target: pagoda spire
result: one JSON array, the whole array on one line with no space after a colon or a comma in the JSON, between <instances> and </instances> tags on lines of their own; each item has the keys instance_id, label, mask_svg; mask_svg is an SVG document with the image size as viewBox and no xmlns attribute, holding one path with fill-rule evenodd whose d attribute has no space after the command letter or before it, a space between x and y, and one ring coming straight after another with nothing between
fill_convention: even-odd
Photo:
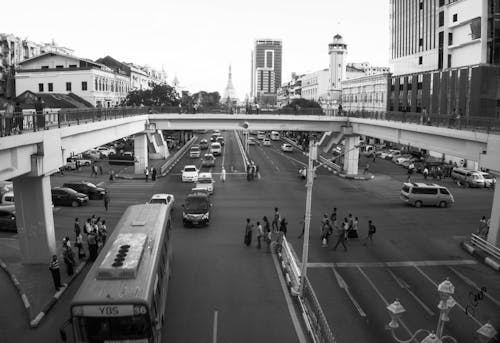
<instances>
[{"instance_id":1,"label":"pagoda spire","mask_svg":"<svg viewBox=\"0 0 500 343\"><path fill-rule=\"evenodd\" d=\"M223 99L226 100L233 101L237 101L237 97L236 94L232 81L232 76L231 65L229 65L229 69L228 78L227 84L225 89Z\"/></svg>"}]
</instances>

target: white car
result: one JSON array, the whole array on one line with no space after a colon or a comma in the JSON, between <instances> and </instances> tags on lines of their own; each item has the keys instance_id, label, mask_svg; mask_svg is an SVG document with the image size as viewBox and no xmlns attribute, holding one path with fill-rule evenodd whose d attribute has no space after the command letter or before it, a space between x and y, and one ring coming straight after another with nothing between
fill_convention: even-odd
<instances>
[{"instance_id":1,"label":"white car","mask_svg":"<svg viewBox=\"0 0 500 343\"><path fill-rule=\"evenodd\" d=\"M257 139L262 140L266 137L265 132L263 131L259 131L257 134Z\"/></svg>"},{"instance_id":2,"label":"white car","mask_svg":"<svg viewBox=\"0 0 500 343\"><path fill-rule=\"evenodd\" d=\"M83 156L86 156L91 159L100 159L102 155L100 152L94 149L86 151L83 154Z\"/></svg>"},{"instance_id":3,"label":"white car","mask_svg":"<svg viewBox=\"0 0 500 343\"><path fill-rule=\"evenodd\" d=\"M213 194L214 188L213 190L214 185L214 181L210 172L205 172L203 173L199 173L198 177L198 181L196 183L196 188L203 188L207 190L209 194Z\"/></svg>"},{"instance_id":4,"label":"white car","mask_svg":"<svg viewBox=\"0 0 500 343\"><path fill-rule=\"evenodd\" d=\"M271 146L271 140L268 138L264 138L263 141L263 146Z\"/></svg>"},{"instance_id":5,"label":"white car","mask_svg":"<svg viewBox=\"0 0 500 343\"><path fill-rule=\"evenodd\" d=\"M201 154L201 150L199 146L194 146L190 148L190 150L189 154L190 158L199 158Z\"/></svg>"},{"instance_id":6,"label":"white car","mask_svg":"<svg viewBox=\"0 0 500 343\"><path fill-rule=\"evenodd\" d=\"M256 145L256 141L255 138L251 137L249 137L248 140L248 145Z\"/></svg>"},{"instance_id":7,"label":"white car","mask_svg":"<svg viewBox=\"0 0 500 343\"><path fill-rule=\"evenodd\" d=\"M287 143L283 143L281 146L281 150L284 152L293 152L293 147L292 145Z\"/></svg>"},{"instance_id":8,"label":"white car","mask_svg":"<svg viewBox=\"0 0 500 343\"><path fill-rule=\"evenodd\" d=\"M186 165L182 171L182 182L197 182L198 180L198 175L199 171L195 165Z\"/></svg>"},{"instance_id":9,"label":"white car","mask_svg":"<svg viewBox=\"0 0 500 343\"><path fill-rule=\"evenodd\" d=\"M110 155L112 155L116 154L116 150L114 148L103 146L97 148L94 150L98 151L101 155L107 157L108 159Z\"/></svg>"},{"instance_id":10,"label":"white car","mask_svg":"<svg viewBox=\"0 0 500 343\"><path fill-rule=\"evenodd\" d=\"M168 210L169 212L173 210L173 208L175 201L174 195L170 194L161 193L159 194L154 194L151 198L148 203L153 204L164 204L168 206Z\"/></svg>"}]
</instances>

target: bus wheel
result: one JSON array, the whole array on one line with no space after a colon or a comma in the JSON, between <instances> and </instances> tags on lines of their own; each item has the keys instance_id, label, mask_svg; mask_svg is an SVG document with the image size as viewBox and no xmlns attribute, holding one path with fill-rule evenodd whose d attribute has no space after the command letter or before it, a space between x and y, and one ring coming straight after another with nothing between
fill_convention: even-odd
<instances>
[{"instance_id":1,"label":"bus wheel","mask_svg":"<svg viewBox=\"0 0 500 343\"><path fill-rule=\"evenodd\" d=\"M422 206L422 202L420 201L416 201L415 203L415 207L420 208Z\"/></svg>"}]
</instances>

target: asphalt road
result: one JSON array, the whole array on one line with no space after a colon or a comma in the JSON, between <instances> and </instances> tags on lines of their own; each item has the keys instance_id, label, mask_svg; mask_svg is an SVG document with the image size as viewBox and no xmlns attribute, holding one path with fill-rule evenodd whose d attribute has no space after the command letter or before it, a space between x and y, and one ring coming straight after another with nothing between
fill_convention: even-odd
<instances>
[{"instance_id":1,"label":"asphalt road","mask_svg":"<svg viewBox=\"0 0 500 343\"><path fill-rule=\"evenodd\" d=\"M461 250L459 242L476 229L481 216L490 214L492 192L485 189L460 189L447 180L442 182L455 196L456 204L449 208L409 208L398 199L401 182L406 178L405 171L387 161L377 160L369 169L376 174L373 181L352 181L339 178L321 168L314 183L309 264L308 274L338 342L388 342L392 339L384 327L390 320L384 305L398 298L408 311L402 319L410 332L420 328L435 329L437 321L437 285L448 276L455 286L455 298L459 304L450 312L451 321L444 331L462 342L473 342L473 332L489 319L497 328L500 324L500 277L490 269L477 262ZM182 228L181 205L192 184L180 183L180 170L186 164L200 165L201 159L183 158L169 176L147 185L141 180L120 180L110 187L112 197L111 210L107 215L108 227L113 227L126 207L131 204L146 201L153 193L166 192L176 196L173 225L174 252L173 271L168 293L166 338L167 342L212 342L216 317L218 342L299 342L286 298L271 256L253 244L251 248L243 245L244 222L247 216L255 222L265 215L271 217L275 206L289 222L288 237L296 253L301 257L302 241L298 239L305 207L305 183L297 175L297 169L306 162L306 157L298 151L282 154L277 141L270 147L250 146L251 157L259 166L262 179L247 182L240 150L234 139L234 132L223 132L226 142L223 158L218 156L213 172L216 180L211 224L205 228ZM22 303L15 299L15 292L0 286L0 294L17 318L7 322L7 337L16 337L15 342L58 341L57 330L67 317L69 302L81 279L74 283L38 329L30 330L23 324ZM360 235L366 236L368 218L374 220L377 230L374 244L364 247L361 240L348 241L348 252L320 247L320 219L323 213L329 213L337 206L340 219L351 213L360 218ZM83 217L102 210L99 202L80 209L62 208L55 213L56 225L70 225L77 212ZM485 286L488 294L482 301L473 302L470 294ZM227 172L227 180L223 183L218 178L223 164ZM0 309L0 320L3 328L9 315ZM402 338L409 338L408 332L400 327L397 334ZM473 309L473 316L467 316L462 309Z\"/></svg>"}]
</instances>

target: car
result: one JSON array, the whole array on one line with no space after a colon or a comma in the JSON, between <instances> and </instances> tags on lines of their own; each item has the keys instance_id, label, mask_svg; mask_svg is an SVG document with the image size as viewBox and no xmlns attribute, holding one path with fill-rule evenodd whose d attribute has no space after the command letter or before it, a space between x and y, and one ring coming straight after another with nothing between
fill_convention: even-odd
<instances>
[{"instance_id":1,"label":"car","mask_svg":"<svg viewBox=\"0 0 500 343\"><path fill-rule=\"evenodd\" d=\"M158 194L153 194L151 198L148 202L150 204L164 204L168 206L168 211L173 211L174 203L175 205L175 199L174 195L170 194L162 193L156 193Z\"/></svg>"},{"instance_id":2,"label":"car","mask_svg":"<svg viewBox=\"0 0 500 343\"><path fill-rule=\"evenodd\" d=\"M284 152L293 152L293 147L292 145L287 143L283 143L281 146L281 150Z\"/></svg>"},{"instance_id":3,"label":"car","mask_svg":"<svg viewBox=\"0 0 500 343\"><path fill-rule=\"evenodd\" d=\"M211 152L214 156L218 156L222 154L222 147L220 143L216 142L215 142L211 144L210 148Z\"/></svg>"},{"instance_id":4,"label":"car","mask_svg":"<svg viewBox=\"0 0 500 343\"><path fill-rule=\"evenodd\" d=\"M199 145L201 150L207 150L209 147L208 141L207 139L203 139L201 140Z\"/></svg>"},{"instance_id":5,"label":"car","mask_svg":"<svg viewBox=\"0 0 500 343\"><path fill-rule=\"evenodd\" d=\"M480 172L480 174L482 174L484 181L484 185L486 188L490 188L495 187L496 183L496 177L486 172Z\"/></svg>"},{"instance_id":6,"label":"car","mask_svg":"<svg viewBox=\"0 0 500 343\"><path fill-rule=\"evenodd\" d=\"M182 173L182 182L196 182L198 179L198 175L199 171L195 165L187 165L183 168Z\"/></svg>"},{"instance_id":7,"label":"car","mask_svg":"<svg viewBox=\"0 0 500 343\"><path fill-rule=\"evenodd\" d=\"M218 138L217 136L216 142L220 143L222 147L225 144L224 137L220 136Z\"/></svg>"},{"instance_id":8,"label":"car","mask_svg":"<svg viewBox=\"0 0 500 343\"><path fill-rule=\"evenodd\" d=\"M271 146L271 140L268 138L264 138L263 141L263 146Z\"/></svg>"},{"instance_id":9,"label":"car","mask_svg":"<svg viewBox=\"0 0 500 343\"><path fill-rule=\"evenodd\" d=\"M1 193L0 196L0 205L14 205L14 192L12 191L6 191L8 192Z\"/></svg>"},{"instance_id":10,"label":"car","mask_svg":"<svg viewBox=\"0 0 500 343\"><path fill-rule=\"evenodd\" d=\"M257 135L257 139L262 140L267 137L266 136L266 135L264 131L258 131Z\"/></svg>"},{"instance_id":11,"label":"car","mask_svg":"<svg viewBox=\"0 0 500 343\"><path fill-rule=\"evenodd\" d=\"M52 201L55 206L62 205L67 205L75 207L81 206L87 204L89 199L87 195L77 192L70 188L59 187L55 187L51 189L52 197Z\"/></svg>"},{"instance_id":12,"label":"car","mask_svg":"<svg viewBox=\"0 0 500 343\"><path fill-rule=\"evenodd\" d=\"M219 137L219 133L213 133L211 136L210 140L212 141L210 142L216 142L217 138Z\"/></svg>"},{"instance_id":13,"label":"car","mask_svg":"<svg viewBox=\"0 0 500 343\"><path fill-rule=\"evenodd\" d=\"M16 219L16 215L15 206L13 205L10 205L6 206L1 206L0 209L0 231L8 231L17 232Z\"/></svg>"},{"instance_id":14,"label":"car","mask_svg":"<svg viewBox=\"0 0 500 343\"><path fill-rule=\"evenodd\" d=\"M454 197L446 187L431 183L404 183L400 192L400 199L410 205L412 205L418 208L426 205L442 207L447 207L454 203Z\"/></svg>"},{"instance_id":15,"label":"car","mask_svg":"<svg viewBox=\"0 0 500 343\"><path fill-rule=\"evenodd\" d=\"M199 146L192 146L190 149L189 154L190 158L199 158L201 154L201 150Z\"/></svg>"},{"instance_id":16,"label":"car","mask_svg":"<svg viewBox=\"0 0 500 343\"><path fill-rule=\"evenodd\" d=\"M105 193L105 189L101 187L97 187L97 186L90 182L84 181L80 181L82 182L64 183L62 187L69 188L70 188L80 193L82 193L88 195L89 199L92 200L99 200L103 199Z\"/></svg>"},{"instance_id":17,"label":"car","mask_svg":"<svg viewBox=\"0 0 500 343\"><path fill-rule=\"evenodd\" d=\"M485 180L481 172L474 170L463 168L453 168L451 172L451 177L453 180L461 183L468 187L479 187L481 188L485 187Z\"/></svg>"},{"instance_id":18,"label":"car","mask_svg":"<svg viewBox=\"0 0 500 343\"><path fill-rule=\"evenodd\" d=\"M214 167L215 165L215 157L212 155L214 154L204 154L203 158L202 159L202 167Z\"/></svg>"},{"instance_id":19,"label":"car","mask_svg":"<svg viewBox=\"0 0 500 343\"><path fill-rule=\"evenodd\" d=\"M249 137L248 140L248 145L256 145L256 139L253 137Z\"/></svg>"},{"instance_id":20,"label":"car","mask_svg":"<svg viewBox=\"0 0 500 343\"><path fill-rule=\"evenodd\" d=\"M209 191L205 188L197 187L193 187L195 188L192 188L189 194L190 195L197 194L199 193L205 195L210 196L210 195Z\"/></svg>"},{"instance_id":21,"label":"car","mask_svg":"<svg viewBox=\"0 0 500 343\"><path fill-rule=\"evenodd\" d=\"M182 216L184 227L189 225L193 226L198 225L208 225L210 220L210 211L211 205L209 196L205 194L199 193L190 194L186 197L185 202L182 206L183 210Z\"/></svg>"},{"instance_id":22,"label":"car","mask_svg":"<svg viewBox=\"0 0 500 343\"><path fill-rule=\"evenodd\" d=\"M100 159L102 155L100 152L94 149L90 150L88 150L83 153L83 157L86 157L92 159Z\"/></svg>"},{"instance_id":23,"label":"car","mask_svg":"<svg viewBox=\"0 0 500 343\"><path fill-rule=\"evenodd\" d=\"M134 153L130 151L126 151L122 153L122 156L126 157L130 157L132 158L134 157Z\"/></svg>"},{"instance_id":24,"label":"car","mask_svg":"<svg viewBox=\"0 0 500 343\"><path fill-rule=\"evenodd\" d=\"M112 155L116 154L116 150L113 148L105 146L101 146L95 149L95 150L99 152L103 157L109 158L110 155Z\"/></svg>"},{"instance_id":25,"label":"car","mask_svg":"<svg viewBox=\"0 0 500 343\"><path fill-rule=\"evenodd\" d=\"M212 173L208 172L203 172L205 173L199 173L197 182L196 183L196 188L205 188L208 192L209 194L213 194L214 188L214 183L215 183L212 176Z\"/></svg>"}]
</instances>

